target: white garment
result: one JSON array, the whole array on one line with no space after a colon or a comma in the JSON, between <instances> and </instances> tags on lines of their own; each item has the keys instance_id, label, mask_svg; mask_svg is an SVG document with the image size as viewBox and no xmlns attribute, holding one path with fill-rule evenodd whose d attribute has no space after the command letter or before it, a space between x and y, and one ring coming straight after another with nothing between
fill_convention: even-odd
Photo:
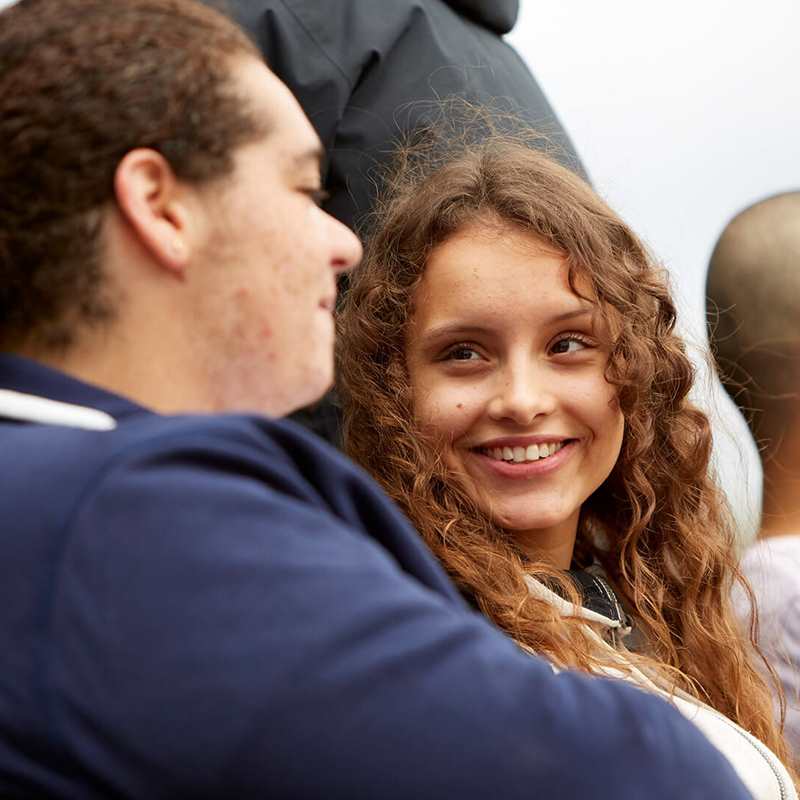
<instances>
[{"instance_id":1,"label":"white garment","mask_svg":"<svg viewBox=\"0 0 800 800\"><path fill-rule=\"evenodd\" d=\"M800 534L761 538L743 554L740 566L755 593L759 615L759 645L777 672L783 686L786 700L785 734L795 760L800 764ZM734 596L734 604L744 624L748 622L749 610L744 592L738 591Z\"/></svg>"},{"instance_id":2,"label":"white garment","mask_svg":"<svg viewBox=\"0 0 800 800\"><path fill-rule=\"evenodd\" d=\"M757 739L725 716L681 691L671 694L658 686L640 670L628 664L629 674L609 668L603 670L606 675L634 682L647 690L664 696L686 717L693 722L729 761L755 800L798 800L798 795L786 769L774 753ZM526 581L531 594L554 605L562 616L580 617L604 625L610 629L620 629L620 623L588 609L577 608L528 575ZM625 658L588 627L589 636L596 641L599 647L606 648L620 660Z\"/></svg>"},{"instance_id":3,"label":"white garment","mask_svg":"<svg viewBox=\"0 0 800 800\"><path fill-rule=\"evenodd\" d=\"M92 430L113 430L116 426L116 420L105 412L92 408L56 401L51 399L0 388L0 410L3 416L10 419L54 425L61 425Z\"/></svg>"}]
</instances>

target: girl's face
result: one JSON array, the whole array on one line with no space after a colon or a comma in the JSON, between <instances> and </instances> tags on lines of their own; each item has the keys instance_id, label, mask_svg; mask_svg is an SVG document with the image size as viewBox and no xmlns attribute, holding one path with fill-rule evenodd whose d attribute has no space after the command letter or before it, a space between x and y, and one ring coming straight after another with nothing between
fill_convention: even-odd
<instances>
[{"instance_id":1,"label":"girl's face","mask_svg":"<svg viewBox=\"0 0 800 800\"><path fill-rule=\"evenodd\" d=\"M603 377L608 358L607 332L595 305L570 290L565 260L534 237L512 226L478 224L467 226L433 250L414 298L414 312L409 325L406 355L416 417L426 431L438 436L444 444L446 464L462 477L472 497L515 539L526 554L561 568L569 568L581 505L605 481L620 454L624 425L615 390Z\"/></svg>"}]
</instances>

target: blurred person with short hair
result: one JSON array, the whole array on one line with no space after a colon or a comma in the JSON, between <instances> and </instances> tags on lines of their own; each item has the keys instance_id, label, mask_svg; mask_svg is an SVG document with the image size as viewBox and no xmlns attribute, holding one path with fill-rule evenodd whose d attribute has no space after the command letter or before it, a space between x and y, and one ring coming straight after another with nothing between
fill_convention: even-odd
<instances>
[{"instance_id":1,"label":"blurred person with short hair","mask_svg":"<svg viewBox=\"0 0 800 800\"><path fill-rule=\"evenodd\" d=\"M796 762L800 760L800 191L768 197L739 213L728 223L717 242L710 261L707 282L709 336L722 384L743 414L760 451L763 471L762 518L756 543L744 552L741 565L759 600L759 642L782 680L786 701L786 735Z\"/></svg>"}]
</instances>

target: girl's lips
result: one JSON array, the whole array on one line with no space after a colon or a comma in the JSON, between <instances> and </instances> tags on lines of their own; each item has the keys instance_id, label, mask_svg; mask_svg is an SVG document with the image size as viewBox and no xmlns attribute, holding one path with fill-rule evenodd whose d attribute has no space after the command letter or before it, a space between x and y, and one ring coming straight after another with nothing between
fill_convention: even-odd
<instances>
[{"instance_id":1,"label":"girl's lips","mask_svg":"<svg viewBox=\"0 0 800 800\"><path fill-rule=\"evenodd\" d=\"M565 443L560 450L552 455L539 460L519 463L497 460L477 450L470 450L469 453L480 467L495 476L516 479L528 479L538 476L548 474L556 470L572 456L579 444L579 440L572 439Z\"/></svg>"}]
</instances>

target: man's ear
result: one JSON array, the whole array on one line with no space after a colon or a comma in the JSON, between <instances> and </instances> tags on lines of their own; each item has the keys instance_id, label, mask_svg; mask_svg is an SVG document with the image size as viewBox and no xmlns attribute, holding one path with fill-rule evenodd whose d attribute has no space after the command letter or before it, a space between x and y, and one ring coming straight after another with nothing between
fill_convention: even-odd
<instances>
[{"instance_id":1,"label":"man's ear","mask_svg":"<svg viewBox=\"0 0 800 800\"><path fill-rule=\"evenodd\" d=\"M190 259L191 237L191 212L170 164L161 154L151 149L139 148L128 152L118 165L114 177L115 196L120 213L129 224L142 245L159 264L171 271L178 277L182 277Z\"/></svg>"}]
</instances>

